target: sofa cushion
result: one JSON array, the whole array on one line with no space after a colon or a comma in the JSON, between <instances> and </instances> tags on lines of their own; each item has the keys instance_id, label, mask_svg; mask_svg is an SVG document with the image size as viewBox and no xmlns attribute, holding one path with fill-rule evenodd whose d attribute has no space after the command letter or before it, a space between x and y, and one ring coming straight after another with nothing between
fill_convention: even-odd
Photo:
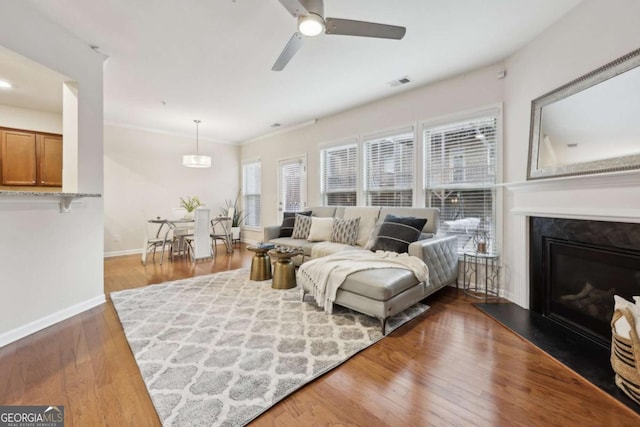
<instances>
[{"instance_id":1,"label":"sofa cushion","mask_svg":"<svg viewBox=\"0 0 640 427\"><path fill-rule=\"evenodd\" d=\"M336 207L334 206L321 206L317 207L314 207L310 208L312 212L312 216L317 217L334 217L335 215Z\"/></svg>"},{"instance_id":2,"label":"sofa cushion","mask_svg":"<svg viewBox=\"0 0 640 427\"><path fill-rule=\"evenodd\" d=\"M371 250L374 251L380 250L400 253L404 253L408 252L409 244L418 240L427 220L426 218L402 217L389 214L385 218L379 229L375 242Z\"/></svg>"},{"instance_id":3,"label":"sofa cushion","mask_svg":"<svg viewBox=\"0 0 640 427\"><path fill-rule=\"evenodd\" d=\"M291 237L294 239L306 239L308 238L312 222L311 216L296 215L295 225Z\"/></svg>"},{"instance_id":4,"label":"sofa cushion","mask_svg":"<svg viewBox=\"0 0 640 427\"><path fill-rule=\"evenodd\" d=\"M380 207L351 207L345 207L343 217L346 219L355 218L359 217L360 219L358 230L358 236L356 242L357 245L363 248L365 247L369 238L370 238L376 224L380 211Z\"/></svg>"},{"instance_id":5,"label":"sofa cushion","mask_svg":"<svg viewBox=\"0 0 640 427\"><path fill-rule=\"evenodd\" d=\"M355 218L345 219L337 218L334 220L330 238L331 242L342 243L348 245L355 245L357 240L359 229L360 217Z\"/></svg>"},{"instance_id":6,"label":"sofa cushion","mask_svg":"<svg viewBox=\"0 0 640 427\"><path fill-rule=\"evenodd\" d=\"M331 240L333 227L334 227L334 218L330 217L311 217L311 225L307 239L310 241L327 241Z\"/></svg>"},{"instance_id":7,"label":"sofa cushion","mask_svg":"<svg viewBox=\"0 0 640 427\"><path fill-rule=\"evenodd\" d=\"M294 227L296 214L301 215L310 216L312 212L310 211L306 211L302 212L283 212L283 219L282 224L280 228L280 232L279 237L291 237Z\"/></svg>"},{"instance_id":8,"label":"sofa cushion","mask_svg":"<svg viewBox=\"0 0 640 427\"><path fill-rule=\"evenodd\" d=\"M313 245L311 252L311 258L314 259L319 258L330 255L347 250L355 250L359 251L363 249L356 246L349 245L340 243L330 242L318 242Z\"/></svg>"},{"instance_id":9,"label":"sofa cushion","mask_svg":"<svg viewBox=\"0 0 640 427\"><path fill-rule=\"evenodd\" d=\"M390 268L386 269L377 269L360 271L349 275L339 289L344 290L376 300L385 301L418 284L418 281L411 271L399 268Z\"/></svg>"}]
</instances>

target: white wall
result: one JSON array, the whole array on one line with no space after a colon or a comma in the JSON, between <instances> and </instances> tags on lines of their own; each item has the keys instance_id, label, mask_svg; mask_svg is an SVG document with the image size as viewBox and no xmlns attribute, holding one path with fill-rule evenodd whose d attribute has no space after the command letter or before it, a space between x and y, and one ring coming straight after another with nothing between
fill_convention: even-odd
<instances>
[{"instance_id":1,"label":"white wall","mask_svg":"<svg viewBox=\"0 0 640 427\"><path fill-rule=\"evenodd\" d=\"M181 165L183 154L192 154L195 150L195 131L193 136L177 136L142 130L106 125L104 137L105 159L105 188L104 192L105 208L105 255L115 255L139 251L142 247L145 223L150 218L171 216L172 208L179 207L179 197L196 196L211 210L212 217L219 214L227 199L235 200L238 193L239 173L239 146L215 143L199 139L199 153L212 155L212 169L187 168Z\"/></svg>"},{"instance_id":2,"label":"white wall","mask_svg":"<svg viewBox=\"0 0 640 427\"><path fill-rule=\"evenodd\" d=\"M640 47L640 29L637 18L640 14L640 2L633 0L613 0L607 1L587 0L506 61L508 77L505 81L505 141L504 182L525 181L526 174L531 101L553 89ZM528 249L526 217L509 214L512 208L534 207L541 209L567 209L600 212L604 209L640 209L640 187L636 186L597 188L569 188L519 193L505 192L504 216L505 220L503 256L506 290L513 300L524 307L528 307Z\"/></svg>"},{"instance_id":3,"label":"white wall","mask_svg":"<svg viewBox=\"0 0 640 427\"><path fill-rule=\"evenodd\" d=\"M359 107L336 115L321 119L315 124L243 145L241 151L241 159L262 158L262 226L277 224L277 160L306 153L308 165L307 183L308 193L308 202L311 206L321 204L319 166L319 154L320 146L326 143L335 142L352 137L410 125L416 125L420 121L457 113L480 107L493 106L502 101L503 80L496 79L497 73L504 68L500 63L444 81L423 87ZM256 241L262 241L262 232L244 230L243 238Z\"/></svg>"},{"instance_id":4,"label":"white wall","mask_svg":"<svg viewBox=\"0 0 640 427\"><path fill-rule=\"evenodd\" d=\"M58 202L41 198L5 197L0 197L0 301L0 346L103 301L103 202L101 198L87 198L72 205L73 213L60 214ZM79 168L78 179L80 192L101 193L103 170L103 138L102 57L76 38L45 18L27 2L0 0L0 45L31 59L78 82L79 88Z\"/></svg>"},{"instance_id":5,"label":"white wall","mask_svg":"<svg viewBox=\"0 0 640 427\"><path fill-rule=\"evenodd\" d=\"M33 110L0 104L0 127L5 127L51 133L62 134L62 115L60 114Z\"/></svg>"}]
</instances>

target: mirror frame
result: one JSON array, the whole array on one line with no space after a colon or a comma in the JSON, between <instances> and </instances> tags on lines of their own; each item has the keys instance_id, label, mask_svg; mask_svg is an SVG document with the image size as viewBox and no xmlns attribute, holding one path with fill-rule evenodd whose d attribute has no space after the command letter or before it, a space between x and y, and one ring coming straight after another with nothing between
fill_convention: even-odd
<instances>
[{"instance_id":1,"label":"mirror frame","mask_svg":"<svg viewBox=\"0 0 640 427\"><path fill-rule=\"evenodd\" d=\"M619 75L636 67L640 66L640 49L637 49L605 65L547 93L537 98L532 101L528 164L527 169L527 180L541 179L555 177L572 176L621 171L640 168L640 154L635 154L586 162L577 163L541 168L537 167L540 144L540 136L542 109L547 106Z\"/></svg>"}]
</instances>

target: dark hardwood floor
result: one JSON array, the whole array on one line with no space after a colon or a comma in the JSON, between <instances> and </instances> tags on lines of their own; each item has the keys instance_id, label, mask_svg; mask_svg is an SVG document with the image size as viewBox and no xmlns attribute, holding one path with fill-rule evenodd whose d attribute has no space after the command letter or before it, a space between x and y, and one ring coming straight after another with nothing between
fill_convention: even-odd
<instances>
[{"instance_id":1,"label":"dark hardwood floor","mask_svg":"<svg viewBox=\"0 0 640 427\"><path fill-rule=\"evenodd\" d=\"M397 426L437 425L526 426L639 426L639 416L529 343L523 340L472 306L473 301L452 287L429 298L430 310L334 370L285 399L255 421L256 426L392 425ZM0 349L0 405L65 405L66 426L155 426L160 424L137 367L112 304L108 303L76 316ZM216 261L193 264L185 260L142 266L138 255L105 259L105 292L109 292L251 265L252 253L243 248L228 256L221 251Z\"/></svg>"}]
</instances>

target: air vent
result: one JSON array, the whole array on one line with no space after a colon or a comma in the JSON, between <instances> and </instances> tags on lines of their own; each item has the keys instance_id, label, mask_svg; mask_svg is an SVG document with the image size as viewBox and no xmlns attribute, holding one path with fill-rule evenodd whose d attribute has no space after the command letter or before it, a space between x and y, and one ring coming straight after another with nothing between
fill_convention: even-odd
<instances>
[{"instance_id":1,"label":"air vent","mask_svg":"<svg viewBox=\"0 0 640 427\"><path fill-rule=\"evenodd\" d=\"M411 82L411 80L406 76L405 76L387 83L389 84L388 85L395 87L403 85Z\"/></svg>"}]
</instances>

